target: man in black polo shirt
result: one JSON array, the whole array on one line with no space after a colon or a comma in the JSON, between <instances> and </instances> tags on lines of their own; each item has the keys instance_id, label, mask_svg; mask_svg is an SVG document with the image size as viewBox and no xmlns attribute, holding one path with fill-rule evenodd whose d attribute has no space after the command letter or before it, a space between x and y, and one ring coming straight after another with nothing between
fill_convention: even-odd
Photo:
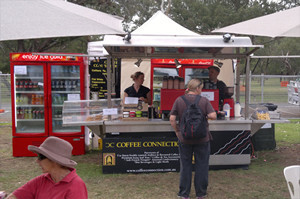
<instances>
[{"instance_id":1,"label":"man in black polo shirt","mask_svg":"<svg viewBox=\"0 0 300 199\"><path fill-rule=\"evenodd\" d=\"M225 90L227 86L226 85L223 81L217 79L218 76L220 72L220 68L216 65L215 65L208 67L209 71L209 79L210 83L214 84L219 91L219 105L220 109L218 110L221 110L223 106L223 102L225 97Z\"/></svg>"}]
</instances>

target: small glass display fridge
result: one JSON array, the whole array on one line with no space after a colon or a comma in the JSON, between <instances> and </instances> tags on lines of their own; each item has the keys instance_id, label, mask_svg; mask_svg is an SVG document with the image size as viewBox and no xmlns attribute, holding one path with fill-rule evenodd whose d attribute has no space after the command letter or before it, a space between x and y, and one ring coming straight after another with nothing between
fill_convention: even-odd
<instances>
[{"instance_id":1,"label":"small glass display fridge","mask_svg":"<svg viewBox=\"0 0 300 199\"><path fill-rule=\"evenodd\" d=\"M84 127L62 127L62 110L64 101L73 100L80 100L84 99L84 74L85 70L84 63L84 59L80 57L68 56L51 56L35 55L31 53L10 53L11 69L11 88L12 110L12 123L13 145L13 156L34 156L35 154L27 150L28 145L34 145L38 146L49 136L57 136L70 142L73 146L73 155L85 154L84 131Z\"/></svg>"}]
</instances>

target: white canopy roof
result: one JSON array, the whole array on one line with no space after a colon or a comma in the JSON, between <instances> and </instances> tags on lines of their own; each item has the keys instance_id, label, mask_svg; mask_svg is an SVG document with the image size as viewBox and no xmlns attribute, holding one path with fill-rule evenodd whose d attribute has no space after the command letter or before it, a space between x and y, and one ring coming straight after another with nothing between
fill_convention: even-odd
<instances>
[{"instance_id":1,"label":"white canopy roof","mask_svg":"<svg viewBox=\"0 0 300 199\"><path fill-rule=\"evenodd\" d=\"M283 11L278 12L260 17L259 17L242 22L218 29L211 32L235 33L237 34L252 35L265 36L274 38L275 37L300 37L300 6L293 8Z\"/></svg>"},{"instance_id":2,"label":"white canopy roof","mask_svg":"<svg viewBox=\"0 0 300 199\"><path fill-rule=\"evenodd\" d=\"M77 36L92 35L115 34L124 34L122 26L122 18L101 12L71 3L61 0L0 0L0 41L9 40L30 39L39 38L62 37Z\"/></svg>"},{"instance_id":3,"label":"white canopy roof","mask_svg":"<svg viewBox=\"0 0 300 199\"><path fill-rule=\"evenodd\" d=\"M224 41L223 36L217 35L199 35L181 26L169 18L160 11L159 11L139 28L132 33L129 41L125 40L123 36L110 35L106 35L103 42L103 45L111 56L123 58L136 58L140 57L157 58L233 58L244 57L250 54L257 49L263 47L262 45L253 45L249 37L233 37L227 42ZM238 48L244 48L244 50L237 51Z\"/></svg>"},{"instance_id":4,"label":"white canopy roof","mask_svg":"<svg viewBox=\"0 0 300 199\"><path fill-rule=\"evenodd\" d=\"M158 11L147 21L137 29L131 33L133 34L131 35L140 35L144 36L148 35L165 36L199 36L199 34L195 33L184 27L180 25L168 17L160 11Z\"/></svg>"}]
</instances>

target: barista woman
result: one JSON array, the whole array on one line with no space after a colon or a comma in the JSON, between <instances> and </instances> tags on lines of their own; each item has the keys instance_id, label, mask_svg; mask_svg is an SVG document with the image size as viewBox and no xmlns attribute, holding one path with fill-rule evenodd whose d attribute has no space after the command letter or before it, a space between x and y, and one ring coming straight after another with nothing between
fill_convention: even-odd
<instances>
[{"instance_id":1,"label":"barista woman","mask_svg":"<svg viewBox=\"0 0 300 199\"><path fill-rule=\"evenodd\" d=\"M124 90L124 100L126 96L127 97L138 97L139 99L140 100L146 103L151 104L151 100L150 89L142 85L144 81L144 73L140 71L138 71L131 75L132 80L134 81L133 85L129 87Z\"/></svg>"},{"instance_id":2,"label":"barista woman","mask_svg":"<svg viewBox=\"0 0 300 199\"><path fill-rule=\"evenodd\" d=\"M222 108L223 107L223 103L225 96L225 91L226 87L227 87L225 83L217 78L220 72L220 68L216 65L215 65L208 67L209 71L209 79L210 83L211 83L216 86L216 87L219 91L219 106L221 109L218 110L221 110Z\"/></svg>"}]
</instances>

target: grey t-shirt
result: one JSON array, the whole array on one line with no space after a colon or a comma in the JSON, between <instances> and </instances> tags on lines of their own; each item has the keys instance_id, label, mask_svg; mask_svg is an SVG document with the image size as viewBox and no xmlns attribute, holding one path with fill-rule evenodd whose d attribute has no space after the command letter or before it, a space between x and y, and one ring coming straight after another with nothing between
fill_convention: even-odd
<instances>
[{"instance_id":1,"label":"grey t-shirt","mask_svg":"<svg viewBox=\"0 0 300 199\"><path fill-rule=\"evenodd\" d=\"M187 107L185 103L181 97L178 97L175 101L171 110L170 115L176 115L179 120L179 125L183 114ZM198 104L203 114L207 116L210 113L215 112L215 111L212 106L208 99L202 96ZM209 131L209 125L206 119L207 127L207 135L205 138L198 140L184 140L180 133L179 137L177 138L182 142L186 144L196 144L204 142L209 142L207 141L212 140L212 137ZM196 95L192 94L186 94L185 97L191 103L195 101L196 97ZM180 129L179 126L178 129Z\"/></svg>"}]
</instances>

